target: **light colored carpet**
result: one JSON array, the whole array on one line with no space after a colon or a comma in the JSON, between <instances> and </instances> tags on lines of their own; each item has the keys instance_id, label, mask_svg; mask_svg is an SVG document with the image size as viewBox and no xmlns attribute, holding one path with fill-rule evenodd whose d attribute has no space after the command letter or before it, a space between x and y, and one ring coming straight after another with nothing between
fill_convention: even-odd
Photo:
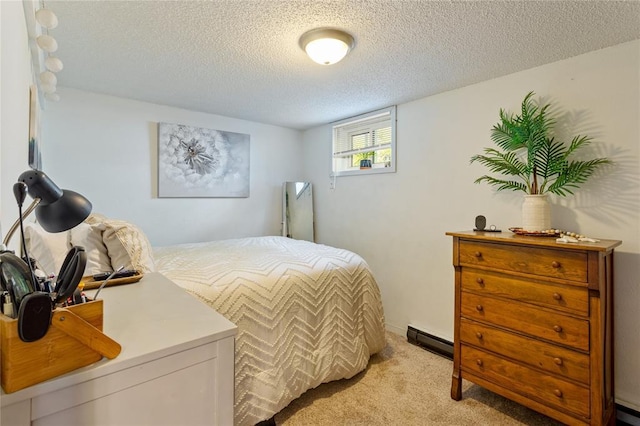
<instances>
[{"instance_id":1,"label":"light colored carpet","mask_svg":"<svg viewBox=\"0 0 640 426\"><path fill-rule=\"evenodd\" d=\"M545 416L537 413L469 382L463 381L463 400L454 402L450 397L452 361L408 343L406 337L387 332L387 346L382 352L373 356L366 370L350 379L327 383L308 391L275 416L277 426L350 425L506 425L555 426L560 424Z\"/></svg>"}]
</instances>

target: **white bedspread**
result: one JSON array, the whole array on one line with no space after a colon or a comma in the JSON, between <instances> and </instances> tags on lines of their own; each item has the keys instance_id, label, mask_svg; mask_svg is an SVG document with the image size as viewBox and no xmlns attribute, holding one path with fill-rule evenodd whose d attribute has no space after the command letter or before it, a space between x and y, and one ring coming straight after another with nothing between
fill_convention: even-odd
<instances>
[{"instance_id":1,"label":"white bedspread","mask_svg":"<svg viewBox=\"0 0 640 426\"><path fill-rule=\"evenodd\" d=\"M203 300L238 326L235 362L235 424L252 425L271 417L307 390L329 381L352 377L366 367L370 356L385 346L383 310L379 290L368 266L361 257L349 251L322 245L280 237L259 237L156 248L154 254L158 271Z\"/></svg>"}]
</instances>

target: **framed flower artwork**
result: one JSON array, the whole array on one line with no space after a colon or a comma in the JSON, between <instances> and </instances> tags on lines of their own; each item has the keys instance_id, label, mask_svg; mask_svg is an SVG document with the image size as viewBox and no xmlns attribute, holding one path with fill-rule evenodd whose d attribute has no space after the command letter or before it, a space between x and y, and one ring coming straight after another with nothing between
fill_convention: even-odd
<instances>
[{"instance_id":1,"label":"framed flower artwork","mask_svg":"<svg viewBox=\"0 0 640 426\"><path fill-rule=\"evenodd\" d=\"M250 170L249 166L250 142L251 135L170 123L158 123L158 197L163 198L181 197L185 198L208 197L240 198L249 196Z\"/></svg>"}]
</instances>

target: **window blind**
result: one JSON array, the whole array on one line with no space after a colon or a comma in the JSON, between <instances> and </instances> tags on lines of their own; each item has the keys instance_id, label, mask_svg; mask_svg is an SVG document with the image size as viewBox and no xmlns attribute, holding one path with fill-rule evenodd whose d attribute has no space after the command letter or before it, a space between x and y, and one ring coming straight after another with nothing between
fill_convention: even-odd
<instances>
[{"instance_id":1,"label":"window blind","mask_svg":"<svg viewBox=\"0 0 640 426\"><path fill-rule=\"evenodd\" d=\"M384 112L384 113L334 127L334 142L333 153L334 157L344 157L363 152L369 152L381 149L389 148L391 143L391 115L389 111Z\"/></svg>"},{"instance_id":2,"label":"window blind","mask_svg":"<svg viewBox=\"0 0 640 426\"><path fill-rule=\"evenodd\" d=\"M333 127L333 143L332 154L334 175L361 174L366 173L395 172L395 107L391 107L337 122ZM365 158L374 158L373 167L367 170L360 169L359 162ZM377 151L382 151L379 155Z\"/></svg>"}]
</instances>

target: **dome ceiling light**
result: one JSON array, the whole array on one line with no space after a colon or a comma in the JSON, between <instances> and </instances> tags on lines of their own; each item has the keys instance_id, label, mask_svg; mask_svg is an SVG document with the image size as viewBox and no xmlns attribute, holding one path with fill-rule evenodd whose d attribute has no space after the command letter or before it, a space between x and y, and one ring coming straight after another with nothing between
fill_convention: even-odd
<instances>
[{"instance_id":1,"label":"dome ceiling light","mask_svg":"<svg viewBox=\"0 0 640 426\"><path fill-rule=\"evenodd\" d=\"M346 55L354 46L354 39L350 34L336 29L328 28L318 28L305 33L300 37L299 44L312 60L322 65L331 65L336 63L343 59Z\"/></svg>"}]
</instances>

